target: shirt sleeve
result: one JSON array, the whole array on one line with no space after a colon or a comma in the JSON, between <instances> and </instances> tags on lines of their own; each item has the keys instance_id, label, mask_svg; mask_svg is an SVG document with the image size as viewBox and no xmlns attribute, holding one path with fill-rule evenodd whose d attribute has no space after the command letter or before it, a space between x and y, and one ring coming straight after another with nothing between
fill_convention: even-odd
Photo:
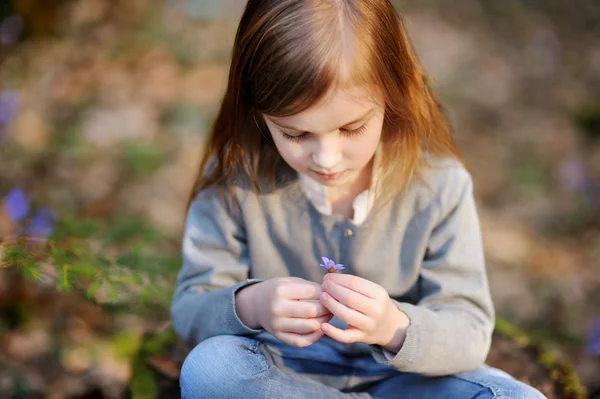
<instances>
[{"instance_id":1,"label":"shirt sleeve","mask_svg":"<svg viewBox=\"0 0 600 399\"><path fill-rule=\"evenodd\" d=\"M182 340L195 345L208 338L219 335L255 335L265 330L259 329L251 329L242 322L235 311L235 293L245 286L261 281L249 279L249 259L245 232L242 226L221 200L215 189L209 189L199 193L191 205L186 220L182 243L183 265L178 275L176 287L171 306L171 315L175 331Z\"/></svg>"},{"instance_id":2,"label":"shirt sleeve","mask_svg":"<svg viewBox=\"0 0 600 399\"><path fill-rule=\"evenodd\" d=\"M392 353L379 346L372 346L372 354L377 361L394 367L404 372L412 372L433 376L449 375L474 369L484 364L490 347L495 317L486 273L481 231L473 194L471 176L462 168L445 186L439 196L440 212L439 220L430 234L419 280L420 299L417 304L395 302L399 309L406 313L410 320L404 344L398 353Z\"/></svg>"}]
</instances>

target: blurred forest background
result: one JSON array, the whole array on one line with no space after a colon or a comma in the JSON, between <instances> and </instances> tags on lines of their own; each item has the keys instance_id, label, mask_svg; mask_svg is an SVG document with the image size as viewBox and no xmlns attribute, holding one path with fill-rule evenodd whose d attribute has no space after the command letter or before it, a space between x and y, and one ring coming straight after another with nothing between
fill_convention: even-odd
<instances>
[{"instance_id":1,"label":"blurred forest background","mask_svg":"<svg viewBox=\"0 0 600 399\"><path fill-rule=\"evenodd\" d=\"M0 6L0 251L0 397L121 397L152 397L157 388L148 365L175 377L177 370L160 352L173 338L167 309L180 261L180 244L185 204L196 170L200 149L225 87L231 47L243 2L238 0L3 0ZM396 2L436 92L446 107L474 180L484 235L490 281L498 314L569 361L591 394L600 397L600 77L600 2L545 0L464 1L405 0Z\"/></svg>"}]
</instances>

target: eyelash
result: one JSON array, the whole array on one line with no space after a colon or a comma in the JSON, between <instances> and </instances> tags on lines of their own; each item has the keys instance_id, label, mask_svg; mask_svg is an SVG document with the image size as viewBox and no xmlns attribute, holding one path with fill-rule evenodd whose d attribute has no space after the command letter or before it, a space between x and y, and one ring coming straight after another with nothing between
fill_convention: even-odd
<instances>
[{"instance_id":1,"label":"eyelash","mask_svg":"<svg viewBox=\"0 0 600 399\"><path fill-rule=\"evenodd\" d=\"M359 135L363 133L367 126L367 122L360 127L356 129L347 131L345 129L343 134L347 137L351 137ZM297 136L292 136L282 132L282 134L285 139L295 143L297 143L304 139L309 133L308 132L304 132L301 134Z\"/></svg>"}]
</instances>

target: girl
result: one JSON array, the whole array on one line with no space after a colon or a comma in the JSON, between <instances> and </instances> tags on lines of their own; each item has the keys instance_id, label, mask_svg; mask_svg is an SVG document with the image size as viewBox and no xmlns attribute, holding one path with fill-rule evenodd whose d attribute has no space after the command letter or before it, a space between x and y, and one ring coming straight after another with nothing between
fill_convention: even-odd
<instances>
[{"instance_id":1,"label":"girl","mask_svg":"<svg viewBox=\"0 0 600 399\"><path fill-rule=\"evenodd\" d=\"M494 320L470 175L463 166L446 120L411 49L401 20L389 0L249 0L237 31L226 94L211 132L190 202L183 241L184 261L171 307L174 327L182 339L196 346L185 360L181 374L182 398L544 398L541 393L484 364L489 349Z\"/></svg>"}]
</instances>

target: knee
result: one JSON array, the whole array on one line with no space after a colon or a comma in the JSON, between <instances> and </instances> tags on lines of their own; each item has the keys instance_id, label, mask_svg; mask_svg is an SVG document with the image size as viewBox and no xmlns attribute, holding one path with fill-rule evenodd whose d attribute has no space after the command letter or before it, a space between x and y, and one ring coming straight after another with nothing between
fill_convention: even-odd
<instances>
[{"instance_id":1,"label":"knee","mask_svg":"<svg viewBox=\"0 0 600 399\"><path fill-rule=\"evenodd\" d=\"M182 397L191 399L202 398L211 398L222 397L226 390L235 390L246 383L252 375L262 371L268 367L266 360L262 355L256 353L260 342L245 337L233 336L215 336L200 343L188 354L181 369L180 382Z\"/></svg>"},{"instance_id":2,"label":"knee","mask_svg":"<svg viewBox=\"0 0 600 399\"><path fill-rule=\"evenodd\" d=\"M538 390L514 378L505 372L491 367L485 367L483 368L461 374L460 378L477 384L482 388L475 397L478 399L546 399L546 397Z\"/></svg>"},{"instance_id":3,"label":"knee","mask_svg":"<svg viewBox=\"0 0 600 399\"><path fill-rule=\"evenodd\" d=\"M492 397L498 399L548 399L542 393L533 387L518 381L514 381L514 383L504 389L500 390Z\"/></svg>"},{"instance_id":4,"label":"knee","mask_svg":"<svg viewBox=\"0 0 600 399\"><path fill-rule=\"evenodd\" d=\"M545 395L535 388L525 384L522 384L522 385L519 392L517 397L519 397L525 399L547 399Z\"/></svg>"}]
</instances>

